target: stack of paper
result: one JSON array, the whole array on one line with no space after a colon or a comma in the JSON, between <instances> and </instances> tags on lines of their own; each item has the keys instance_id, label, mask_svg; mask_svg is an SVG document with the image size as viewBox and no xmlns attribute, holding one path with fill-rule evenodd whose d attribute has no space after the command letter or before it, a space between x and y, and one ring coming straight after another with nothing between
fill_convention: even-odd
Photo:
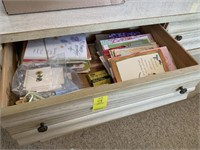
<instances>
[{"instance_id":1,"label":"stack of paper","mask_svg":"<svg viewBox=\"0 0 200 150\"><path fill-rule=\"evenodd\" d=\"M161 73L172 70L175 70L176 68L166 47L161 47L155 49L143 51L125 56L118 57L114 57L109 60L111 64L111 65L116 81L124 81L136 78L139 78L144 77L150 75L155 75L159 73Z\"/></svg>"},{"instance_id":2,"label":"stack of paper","mask_svg":"<svg viewBox=\"0 0 200 150\"><path fill-rule=\"evenodd\" d=\"M100 36L97 35L97 47L96 45L101 60L108 72L113 78L116 82L129 80L132 79L144 77L148 75L153 75L164 72L173 70L177 69L170 54L167 47L160 47L154 40L151 34L140 34L127 36L123 36L115 38L108 38L107 34ZM138 33L140 32L135 32Z\"/></svg>"},{"instance_id":3,"label":"stack of paper","mask_svg":"<svg viewBox=\"0 0 200 150\"><path fill-rule=\"evenodd\" d=\"M73 35L65 36L50 38L35 40L31 40L27 42L24 51L23 63L34 62L55 61L60 64L68 64L69 67L73 69L78 70L79 73L83 73L88 72L90 71L89 62L90 59L91 61L91 57L86 40L86 35L84 34L79 34L77 35Z\"/></svg>"}]
</instances>

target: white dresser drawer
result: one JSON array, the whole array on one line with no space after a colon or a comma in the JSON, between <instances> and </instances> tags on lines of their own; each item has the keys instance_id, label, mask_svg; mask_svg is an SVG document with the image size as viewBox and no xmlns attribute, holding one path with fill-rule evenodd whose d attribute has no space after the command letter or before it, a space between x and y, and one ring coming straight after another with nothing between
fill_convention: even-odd
<instances>
[{"instance_id":1,"label":"white dresser drawer","mask_svg":"<svg viewBox=\"0 0 200 150\"><path fill-rule=\"evenodd\" d=\"M167 27L167 31L183 46L186 50L197 49L195 48L200 48L200 16L196 18L192 18L192 20L188 20L176 22L169 23Z\"/></svg>"},{"instance_id":2,"label":"white dresser drawer","mask_svg":"<svg viewBox=\"0 0 200 150\"><path fill-rule=\"evenodd\" d=\"M200 80L200 67L190 54L185 51L160 25L153 25L141 27L141 30L145 33L151 33L157 43L161 46L167 46L171 54L178 69L177 70L159 74L117 83L90 88L86 88L69 94L48 98L49 99L18 105L13 105L12 101L16 100L10 92L10 86L12 78L16 68L15 51L13 51L13 44L5 44L3 52L3 81L1 84L0 96L1 104L1 115L2 127L6 129L10 133L13 138L17 140L19 144L25 144L37 141L42 141L49 138L56 137L69 132L119 118L136 113L179 101L187 98L189 92L193 91ZM93 101L94 97L105 96L108 96L108 103L106 108L98 111L92 111ZM38 128L42 129L45 132L38 132ZM12 103L12 107L8 105Z\"/></svg>"},{"instance_id":3,"label":"white dresser drawer","mask_svg":"<svg viewBox=\"0 0 200 150\"><path fill-rule=\"evenodd\" d=\"M177 39L180 44L187 50L191 50L193 49L200 48L200 30L196 30L192 31L184 32L179 33L171 34L175 39ZM178 40L177 38L179 35L181 38L181 40Z\"/></svg>"},{"instance_id":4,"label":"white dresser drawer","mask_svg":"<svg viewBox=\"0 0 200 150\"><path fill-rule=\"evenodd\" d=\"M92 126L106 122L133 114L159 107L165 105L183 100L187 98L187 94L180 95L179 93L175 92L176 93L172 93L157 97L148 98L147 100L141 100L137 102L133 102L129 105L125 105L111 109L99 112L94 114L88 115L68 121L64 121L59 123L50 125L48 126L49 128L48 132L46 132L42 134L38 133L37 130L33 129L28 131L16 134L15 133L12 137L17 140L20 144L25 144L33 142L35 142L35 139L40 140L49 139L57 137L66 134L66 132L71 132L90 126ZM195 87L187 89L190 91L193 91Z\"/></svg>"}]
</instances>

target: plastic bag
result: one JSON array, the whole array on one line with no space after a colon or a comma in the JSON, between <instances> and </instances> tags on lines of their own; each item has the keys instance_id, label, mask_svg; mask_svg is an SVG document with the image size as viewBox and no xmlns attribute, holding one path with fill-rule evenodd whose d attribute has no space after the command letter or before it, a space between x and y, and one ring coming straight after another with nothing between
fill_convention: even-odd
<instances>
[{"instance_id":1,"label":"plastic bag","mask_svg":"<svg viewBox=\"0 0 200 150\"><path fill-rule=\"evenodd\" d=\"M69 69L64 65L60 65L56 63L51 63L51 61L47 63L30 63L23 65L23 64L19 66L15 73L13 77L12 84L12 91L16 94L21 97L23 97L27 95L27 93L37 93L32 95L40 97L47 98L51 96L64 94L80 89L82 85L81 81L78 75L74 71ZM33 97L31 96L29 95L29 97Z\"/></svg>"}]
</instances>

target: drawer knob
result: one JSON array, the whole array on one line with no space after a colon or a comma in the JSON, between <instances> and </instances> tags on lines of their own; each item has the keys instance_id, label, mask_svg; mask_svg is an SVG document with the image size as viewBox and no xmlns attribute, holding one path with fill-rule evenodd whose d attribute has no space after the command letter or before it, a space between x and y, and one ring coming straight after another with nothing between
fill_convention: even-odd
<instances>
[{"instance_id":1,"label":"drawer knob","mask_svg":"<svg viewBox=\"0 0 200 150\"><path fill-rule=\"evenodd\" d=\"M181 95L182 94L183 94L187 92L187 88L183 88L182 86L177 89Z\"/></svg>"},{"instance_id":2,"label":"drawer knob","mask_svg":"<svg viewBox=\"0 0 200 150\"><path fill-rule=\"evenodd\" d=\"M48 126L43 123L40 123L40 127L38 127L38 132L44 132L48 130Z\"/></svg>"},{"instance_id":3,"label":"drawer knob","mask_svg":"<svg viewBox=\"0 0 200 150\"><path fill-rule=\"evenodd\" d=\"M182 36L180 35L176 35L175 39L178 41L181 41L182 40Z\"/></svg>"}]
</instances>

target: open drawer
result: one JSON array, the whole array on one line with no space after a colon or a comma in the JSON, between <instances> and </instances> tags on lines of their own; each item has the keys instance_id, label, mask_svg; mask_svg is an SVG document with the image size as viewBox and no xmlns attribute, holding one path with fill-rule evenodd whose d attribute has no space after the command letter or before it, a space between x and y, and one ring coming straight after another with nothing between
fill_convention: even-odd
<instances>
[{"instance_id":1,"label":"open drawer","mask_svg":"<svg viewBox=\"0 0 200 150\"><path fill-rule=\"evenodd\" d=\"M167 46L171 54L178 69L177 70L127 81L97 87L85 88L75 92L68 94L49 98L45 100L10 106L9 105L13 98L10 92L10 87L13 74L16 68L15 58L15 54L11 43L5 44L3 54L3 79L1 85L1 115L2 127L6 129L10 133L13 138L17 140L19 144L25 144L37 141L41 141L58 136L83 128L106 122L115 119L127 116L136 113L186 99L189 92L193 91L200 80L200 67L196 61L159 25L153 25L149 26L145 26L141 27L141 31L145 33L151 33L157 43L161 46ZM107 108L96 111L92 111L93 99L102 96L108 96ZM38 132L38 127L39 129L44 132Z\"/></svg>"}]
</instances>

